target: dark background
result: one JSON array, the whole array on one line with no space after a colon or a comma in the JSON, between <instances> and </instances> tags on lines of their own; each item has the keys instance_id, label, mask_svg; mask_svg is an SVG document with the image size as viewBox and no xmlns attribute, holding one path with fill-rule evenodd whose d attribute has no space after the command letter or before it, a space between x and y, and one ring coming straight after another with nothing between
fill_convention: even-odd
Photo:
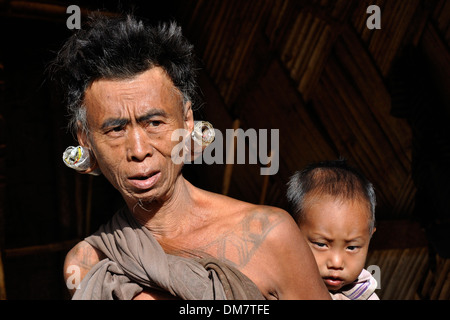
<instances>
[{"instance_id":1,"label":"dark background","mask_svg":"<svg viewBox=\"0 0 450 320\"><path fill-rule=\"evenodd\" d=\"M209 121L223 133L237 124L243 129L280 129L280 167L276 176L259 175L260 165L187 165L184 169L186 177L196 186L254 203L262 203L288 209L285 197L286 183L291 174L311 162L345 157L374 183L377 194L377 226L367 263L381 266L381 288L378 293L383 299L449 299L450 215L449 211L450 115L450 0L343 0L327 1L261 0L189 1L177 0L155 1L0 1L0 245L2 262L0 266L0 297L10 299L68 299L62 275L62 262L67 251L77 242L105 222L122 203L120 196L103 178L77 174L63 165L61 157L65 147L77 144L66 128L67 116L61 100L45 77L46 67L71 32L66 26L66 7L76 3L82 10L82 20L91 11L101 10L113 14L131 11L154 22L176 20L195 47L201 68L199 80L205 102L195 116ZM366 28L367 7L373 3L381 8L381 30Z\"/></svg>"}]
</instances>

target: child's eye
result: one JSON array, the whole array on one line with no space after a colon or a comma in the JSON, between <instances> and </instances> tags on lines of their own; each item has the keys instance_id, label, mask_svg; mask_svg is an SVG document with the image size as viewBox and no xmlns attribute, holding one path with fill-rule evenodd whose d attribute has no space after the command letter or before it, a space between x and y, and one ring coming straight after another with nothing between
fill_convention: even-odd
<instances>
[{"instance_id":1,"label":"child's eye","mask_svg":"<svg viewBox=\"0 0 450 320\"><path fill-rule=\"evenodd\" d=\"M317 242L312 242L316 247L321 248L326 248L326 244L325 243Z\"/></svg>"},{"instance_id":2,"label":"child's eye","mask_svg":"<svg viewBox=\"0 0 450 320\"><path fill-rule=\"evenodd\" d=\"M353 252L358 250L360 247L358 246L348 246L347 248L348 250Z\"/></svg>"}]
</instances>

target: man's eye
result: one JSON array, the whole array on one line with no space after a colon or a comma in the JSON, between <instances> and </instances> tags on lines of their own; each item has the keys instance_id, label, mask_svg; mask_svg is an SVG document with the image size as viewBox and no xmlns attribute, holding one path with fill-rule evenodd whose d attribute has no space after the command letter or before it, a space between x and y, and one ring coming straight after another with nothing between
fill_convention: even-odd
<instances>
[{"instance_id":1,"label":"man's eye","mask_svg":"<svg viewBox=\"0 0 450 320\"><path fill-rule=\"evenodd\" d=\"M155 121L150 121L149 124L149 126L154 127L158 127L161 123L161 121L159 121L153 120Z\"/></svg>"},{"instance_id":2,"label":"man's eye","mask_svg":"<svg viewBox=\"0 0 450 320\"><path fill-rule=\"evenodd\" d=\"M116 136L116 135L121 133L124 129L124 126L115 126L117 127L112 127L105 131L105 132L107 135L111 135Z\"/></svg>"}]
</instances>

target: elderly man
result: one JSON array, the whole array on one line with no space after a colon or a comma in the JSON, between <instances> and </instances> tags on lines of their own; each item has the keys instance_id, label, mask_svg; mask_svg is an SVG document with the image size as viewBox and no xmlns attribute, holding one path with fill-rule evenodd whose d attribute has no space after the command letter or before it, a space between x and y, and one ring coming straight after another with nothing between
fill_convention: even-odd
<instances>
[{"instance_id":1,"label":"elderly man","mask_svg":"<svg viewBox=\"0 0 450 320\"><path fill-rule=\"evenodd\" d=\"M133 17L109 18L98 16L91 19L86 27L70 38L59 53L52 66L53 76L60 81L67 95L67 102L79 143L89 150L92 166L89 170L99 170L123 196L126 206L95 234L76 245L67 255L64 268L66 279L72 274L67 270L79 270L83 281L71 291L77 299L158 299L172 297L188 299L256 298L275 299L328 299L329 295L320 277L311 252L290 215L281 209L251 204L196 188L181 175L182 164L172 161L171 153L178 141L171 141L172 133L178 129L193 130L193 112L196 88L192 47L181 34L180 28L173 23L150 27ZM229 286L244 286L233 290L235 295L226 293ZM239 289L250 292L239 295Z\"/></svg>"}]
</instances>

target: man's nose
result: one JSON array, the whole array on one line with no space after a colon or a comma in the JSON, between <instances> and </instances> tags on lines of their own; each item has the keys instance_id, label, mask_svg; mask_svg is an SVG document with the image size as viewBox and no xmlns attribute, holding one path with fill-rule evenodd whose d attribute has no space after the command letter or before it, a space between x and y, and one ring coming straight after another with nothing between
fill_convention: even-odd
<instances>
[{"instance_id":1,"label":"man's nose","mask_svg":"<svg viewBox=\"0 0 450 320\"><path fill-rule=\"evenodd\" d=\"M138 127L130 130L127 141L127 157L128 161L135 161L139 162L143 161L147 157L153 155L153 148L146 133L145 133L143 129Z\"/></svg>"}]
</instances>

